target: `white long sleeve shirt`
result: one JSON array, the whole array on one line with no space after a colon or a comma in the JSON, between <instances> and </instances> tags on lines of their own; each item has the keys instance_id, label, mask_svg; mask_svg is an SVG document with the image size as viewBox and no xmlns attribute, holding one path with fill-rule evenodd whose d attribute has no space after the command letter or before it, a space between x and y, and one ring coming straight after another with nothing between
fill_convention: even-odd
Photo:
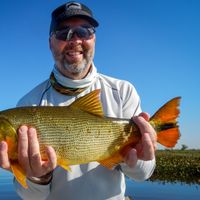
<instances>
[{"instance_id":1,"label":"white long sleeve shirt","mask_svg":"<svg viewBox=\"0 0 200 200\"><path fill-rule=\"evenodd\" d=\"M124 164L121 164L121 170L114 169L110 170L96 162L92 162L87 164L69 166L73 170L70 172L66 171L62 168L58 166L54 171L52 181L47 185L38 185L27 180L28 189L24 189L16 180L14 182L17 192L22 199L33 200L79 200L79 199L86 200L103 200L107 199L112 200L123 200L125 192L125 179L124 174L137 181L142 181L150 177L155 167L155 160L147 161L139 160L134 168L130 168ZM20 100L17 106L65 106L69 105L78 98L96 89L101 89L101 100L105 116L121 118L130 118L135 115L137 115L141 112L140 101L139 97L133 85L128 82L112 78L101 74L97 74L96 79L90 87L80 94L76 96L69 96L61 94L54 90L48 80L45 81L31 91Z\"/></svg>"}]
</instances>

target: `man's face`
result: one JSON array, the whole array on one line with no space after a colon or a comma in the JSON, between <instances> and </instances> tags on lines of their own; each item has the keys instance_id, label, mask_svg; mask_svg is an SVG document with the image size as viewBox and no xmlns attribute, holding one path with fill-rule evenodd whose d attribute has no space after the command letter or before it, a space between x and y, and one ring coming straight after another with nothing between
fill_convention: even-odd
<instances>
[{"instance_id":1,"label":"man's face","mask_svg":"<svg viewBox=\"0 0 200 200\"><path fill-rule=\"evenodd\" d=\"M64 41L57 38L56 37L54 33L50 38L50 48L55 61L57 67L60 72L64 75L70 78L75 79L79 79L83 78L87 74L89 70L94 56L95 42L95 35L93 34L87 39L80 38L75 32L70 40L66 40ZM66 27L71 27L84 26L91 25L86 20L78 18L73 18L66 21L61 24L61 29L64 29Z\"/></svg>"}]
</instances>

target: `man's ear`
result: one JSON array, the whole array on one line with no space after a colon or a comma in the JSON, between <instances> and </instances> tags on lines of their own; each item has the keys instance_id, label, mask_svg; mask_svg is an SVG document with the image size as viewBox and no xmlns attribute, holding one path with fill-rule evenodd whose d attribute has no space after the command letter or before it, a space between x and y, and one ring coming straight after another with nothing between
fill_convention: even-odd
<instances>
[{"instance_id":1,"label":"man's ear","mask_svg":"<svg viewBox=\"0 0 200 200\"><path fill-rule=\"evenodd\" d=\"M50 50L52 50L51 39L51 37L49 37L49 46Z\"/></svg>"}]
</instances>

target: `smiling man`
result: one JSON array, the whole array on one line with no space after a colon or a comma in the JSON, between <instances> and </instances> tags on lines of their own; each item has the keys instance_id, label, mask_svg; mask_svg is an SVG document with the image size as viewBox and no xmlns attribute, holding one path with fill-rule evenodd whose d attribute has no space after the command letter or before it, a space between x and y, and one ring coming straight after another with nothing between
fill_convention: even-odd
<instances>
[{"instance_id":1,"label":"smiling man","mask_svg":"<svg viewBox=\"0 0 200 200\"><path fill-rule=\"evenodd\" d=\"M36 200L62 200L66 199L75 200L81 199L86 200L99 200L110 199L123 200L125 192L125 174L138 182L150 177L155 167L155 160L154 155L156 146L155 142L156 140L155 131L148 122L149 114L141 112L140 101L139 97L133 85L126 81L117 79L98 73L93 61L96 41L95 31L99 24L94 18L90 9L81 3L75 2L69 2L53 10L50 31L49 44L55 63L55 64L49 79L40 84L32 90L19 101L18 106L64 106L69 105L78 98L96 89L101 89L100 97L105 116L109 117L124 118L132 118L139 128L142 135L142 141L134 147L130 147L123 156L124 162L111 170L106 168L96 162L92 162L87 164L70 166L71 173L58 166L55 152L52 147L47 147L47 161L42 161L39 148L36 129L33 127L21 126L18 131L18 157L19 163L25 172L27 177L28 189L24 189L16 180L14 182L17 192L23 199ZM7 152L7 144L1 141L0 148L0 166L5 169L10 170L10 164Z\"/></svg>"},{"instance_id":2,"label":"smiling man","mask_svg":"<svg viewBox=\"0 0 200 200\"><path fill-rule=\"evenodd\" d=\"M51 30L50 44L50 48L53 54L55 61L56 67L61 73L67 77L74 79L80 79L84 78L90 69L93 59L94 55L95 43L95 27L90 24L87 20L79 18L73 18L65 21L55 31Z\"/></svg>"}]
</instances>

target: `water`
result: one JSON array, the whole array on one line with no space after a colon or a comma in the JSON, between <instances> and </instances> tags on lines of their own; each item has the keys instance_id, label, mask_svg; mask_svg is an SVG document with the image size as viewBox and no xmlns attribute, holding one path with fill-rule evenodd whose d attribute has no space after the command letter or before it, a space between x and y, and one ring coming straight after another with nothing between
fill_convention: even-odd
<instances>
[{"instance_id":1,"label":"water","mask_svg":"<svg viewBox=\"0 0 200 200\"><path fill-rule=\"evenodd\" d=\"M14 190L14 187L12 183L13 183L13 176L10 172L6 172L4 169L3 171L0 167L0 200L18 200L22 199L18 197Z\"/></svg>"},{"instance_id":2,"label":"water","mask_svg":"<svg viewBox=\"0 0 200 200\"><path fill-rule=\"evenodd\" d=\"M134 198L134 200L188 200L199 200L200 198L200 185L196 185L176 184L165 184L165 185L155 182L146 182L138 183L134 182L129 179L127 179L127 190L126 194ZM4 170L0 169L0 200L20 200L20 198L16 195L12 182L13 177L11 173L7 172Z\"/></svg>"},{"instance_id":3,"label":"water","mask_svg":"<svg viewBox=\"0 0 200 200\"><path fill-rule=\"evenodd\" d=\"M134 198L134 200L184 200L199 200L200 198L200 185L189 185L177 183L169 184L171 183L164 184L156 182L151 182L147 181L142 183L138 183L134 182L129 179L127 181L127 195L128 195Z\"/></svg>"}]
</instances>

